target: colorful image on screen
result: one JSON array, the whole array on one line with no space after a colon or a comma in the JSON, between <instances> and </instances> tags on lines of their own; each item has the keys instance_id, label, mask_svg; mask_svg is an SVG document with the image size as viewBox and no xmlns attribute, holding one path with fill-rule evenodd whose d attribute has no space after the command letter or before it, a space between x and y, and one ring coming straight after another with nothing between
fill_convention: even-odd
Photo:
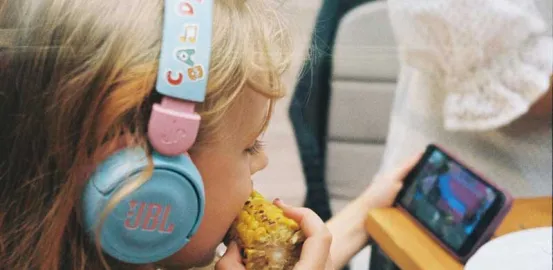
<instances>
[{"instance_id":1,"label":"colorful image on screen","mask_svg":"<svg viewBox=\"0 0 553 270\"><path fill-rule=\"evenodd\" d=\"M444 241L453 248L458 250L474 230L479 221L496 199L496 195L493 190L475 178L461 167L440 152L434 151L427 162L421 169L401 200L401 204L413 215Z\"/></svg>"}]
</instances>

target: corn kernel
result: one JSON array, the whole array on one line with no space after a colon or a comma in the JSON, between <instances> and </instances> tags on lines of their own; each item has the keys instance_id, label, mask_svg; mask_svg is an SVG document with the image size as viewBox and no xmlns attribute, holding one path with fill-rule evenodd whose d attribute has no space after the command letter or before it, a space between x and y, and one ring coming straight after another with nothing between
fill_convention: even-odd
<instances>
[{"instance_id":1,"label":"corn kernel","mask_svg":"<svg viewBox=\"0 0 553 270\"><path fill-rule=\"evenodd\" d=\"M287 270L292 269L295 264L298 260L305 237L301 231L299 226L295 221L284 216L282 209L265 200L262 195L254 191L244 207L233 224L227 236L227 240L235 240L243 250L245 264L247 270L269 270L274 269Z\"/></svg>"}]
</instances>

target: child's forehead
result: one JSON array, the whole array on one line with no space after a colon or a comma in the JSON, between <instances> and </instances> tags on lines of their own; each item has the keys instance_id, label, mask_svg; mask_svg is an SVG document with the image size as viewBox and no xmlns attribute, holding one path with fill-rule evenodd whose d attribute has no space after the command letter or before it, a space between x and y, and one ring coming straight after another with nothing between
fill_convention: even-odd
<instances>
[{"instance_id":1,"label":"child's forehead","mask_svg":"<svg viewBox=\"0 0 553 270\"><path fill-rule=\"evenodd\" d=\"M240 95L239 95L225 115L223 119L221 132L226 134L220 134L225 137L230 136L238 136L247 141L255 140L262 132L267 120L270 101L270 99L250 88L246 87Z\"/></svg>"}]
</instances>

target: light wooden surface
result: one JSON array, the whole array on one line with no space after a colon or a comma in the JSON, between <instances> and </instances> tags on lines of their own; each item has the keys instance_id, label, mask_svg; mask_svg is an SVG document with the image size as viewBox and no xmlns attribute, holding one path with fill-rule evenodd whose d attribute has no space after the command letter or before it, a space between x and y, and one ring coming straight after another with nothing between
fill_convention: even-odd
<instances>
[{"instance_id":1,"label":"light wooden surface","mask_svg":"<svg viewBox=\"0 0 553 270\"><path fill-rule=\"evenodd\" d=\"M446 252L436 243L415 223L405 213L398 209L393 208L391 209L377 209L370 212L367 219L366 228L370 235L389 257L403 270L459 270L463 269L463 265L458 262ZM521 199L516 199L511 210L493 236L495 237L524 229L549 226L553 225L552 211L553 202L551 197L545 197L543 198Z\"/></svg>"}]
</instances>

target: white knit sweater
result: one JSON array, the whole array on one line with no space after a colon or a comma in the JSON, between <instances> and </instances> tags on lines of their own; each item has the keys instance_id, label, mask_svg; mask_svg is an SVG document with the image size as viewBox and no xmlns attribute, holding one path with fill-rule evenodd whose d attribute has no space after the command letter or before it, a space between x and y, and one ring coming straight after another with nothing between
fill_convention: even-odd
<instances>
[{"instance_id":1,"label":"white knit sweater","mask_svg":"<svg viewBox=\"0 0 553 270\"><path fill-rule=\"evenodd\" d=\"M552 143L551 120L535 120L525 115L530 105L544 94L549 85L549 78L553 71L553 41L551 31L551 0L450 0L388 0L391 21L399 48L401 69L391 119L390 129L381 170L390 170L413 154L423 150L428 143L438 143L457 155L461 159L518 197L525 196L552 195Z\"/></svg>"},{"instance_id":2,"label":"white knit sweater","mask_svg":"<svg viewBox=\"0 0 553 270\"><path fill-rule=\"evenodd\" d=\"M389 0L390 15L397 39L401 56L405 63L414 67L426 76L432 76L446 93L443 108L445 127L451 130L487 130L506 125L526 113L530 105L543 95L549 86L549 78L553 71L553 39L548 31L552 21L545 21L533 0Z\"/></svg>"}]
</instances>

